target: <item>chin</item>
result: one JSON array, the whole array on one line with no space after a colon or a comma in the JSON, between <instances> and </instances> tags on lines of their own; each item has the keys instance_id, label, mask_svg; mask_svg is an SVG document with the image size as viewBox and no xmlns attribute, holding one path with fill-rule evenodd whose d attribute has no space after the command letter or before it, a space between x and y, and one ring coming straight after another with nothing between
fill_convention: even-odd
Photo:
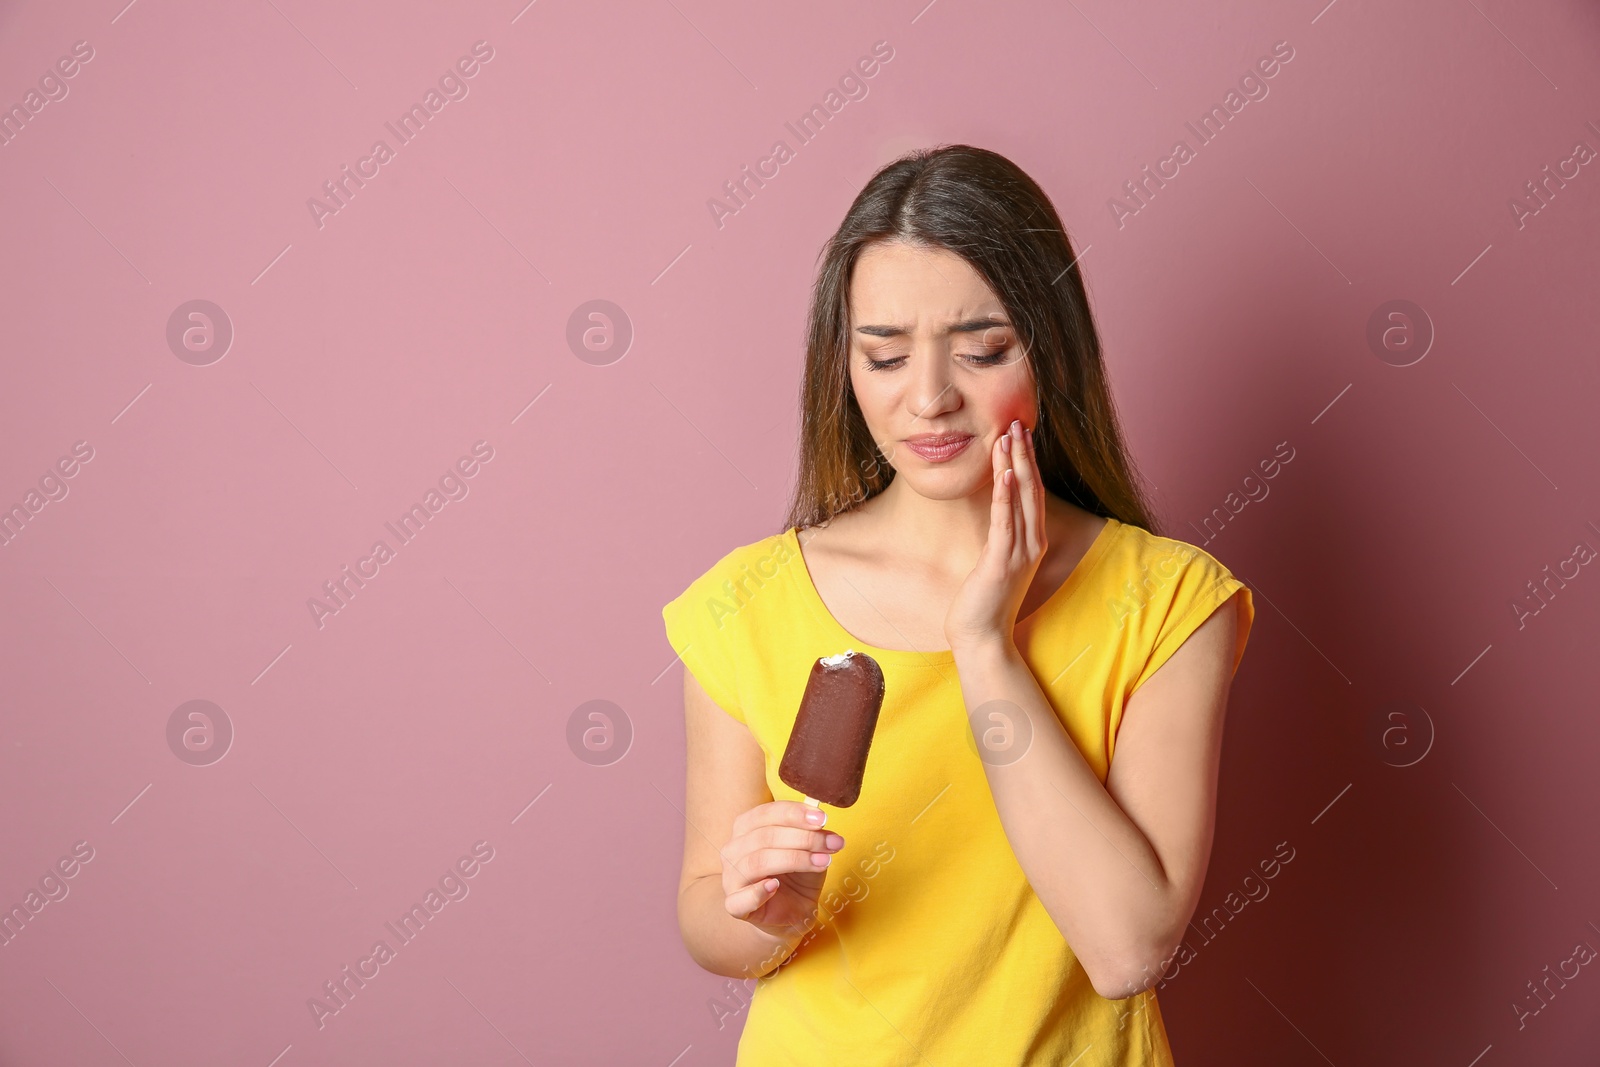
<instances>
[{"instance_id":1,"label":"chin","mask_svg":"<svg viewBox=\"0 0 1600 1067\"><path fill-rule=\"evenodd\" d=\"M908 487L922 497L942 501L968 498L978 491L989 489L992 478L974 478L970 472L946 468L941 470L921 470L913 473L902 469L897 471L896 480L905 479Z\"/></svg>"}]
</instances>

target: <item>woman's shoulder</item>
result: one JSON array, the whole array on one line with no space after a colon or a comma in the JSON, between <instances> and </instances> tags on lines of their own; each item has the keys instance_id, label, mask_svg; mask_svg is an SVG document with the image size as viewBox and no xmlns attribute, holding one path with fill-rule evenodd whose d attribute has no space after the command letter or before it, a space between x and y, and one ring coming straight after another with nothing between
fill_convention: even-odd
<instances>
[{"instance_id":1,"label":"woman's shoulder","mask_svg":"<svg viewBox=\"0 0 1600 1067\"><path fill-rule=\"evenodd\" d=\"M716 704L742 723L739 665L755 637L754 628L746 624L751 616L746 610L759 590L794 553L786 531L732 547L724 552L660 610L670 645Z\"/></svg>"},{"instance_id":2,"label":"woman's shoulder","mask_svg":"<svg viewBox=\"0 0 1600 1067\"><path fill-rule=\"evenodd\" d=\"M1214 607L1244 586L1225 564L1203 547L1177 538L1157 534L1137 525L1122 524L1115 549L1104 562L1104 589L1111 618L1119 631L1134 617L1149 619L1180 617L1209 604Z\"/></svg>"},{"instance_id":3,"label":"woman's shoulder","mask_svg":"<svg viewBox=\"0 0 1600 1067\"><path fill-rule=\"evenodd\" d=\"M782 610L790 598L771 592L787 583L776 581L794 566L803 565L792 528L728 548L662 609L670 627L700 627L726 636L730 635L729 623L736 618L748 621L752 616L745 610L757 601L773 605L773 610ZM749 628L741 625L737 630L742 633Z\"/></svg>"},{"instance_id":4,"label":"woman's shoulder","mask_svg":"<svg viewBox=\"0 0 1600 1067\"><path fill-rule=\"evenodd\" d=\"M1201 576L1213 578L1231 577L1231 572L1218 558L1201 546L1177 538L1156 534L1140 526L1123 523L1119 531L1121 552L1117 554L1116 565L1127 579L1141 578L1148 572L1160 577L1172 578L1184 572L1198 572Z\"/></svg>"},{"instance_id":5,"label":"woman's shoulder","mask_svg":"<svg viewBox=\"0 0 1600 1067\"><path fill-rule=\"evenodd\" d=\"M660 610L670 644L716 703L742 722L740 664L759 663L762 643L792 631L793 620L805 617L796 607L801 585L784 577L791 565L802 565L792 529L729 548ZM773 619L776 612L785 624L761 626L760 619Z\"/></svg>"},{"instance_id":6,"label":"woman's shoulder","mask_svg":"<svg viewBox=\"0 0 1600 1067\"><path fill-rule=\"evenodd\" d=\"M786 562L796 555L792 532L788 529L727 549L693 579L685 590L685 594L696 591L715 592L722 591L724 583L737 583L740 578L751 573L771 578L774 565Z\"/></svg>"},{"instance_id":7,"label":"woman's shoulder","mask_svg":"<svg viewBox=\"0 0 1600 1067\"><path fill-rule=\"evenodd\" d=\"M1234 663L1236 669L1254 617L1253 594L1216 556L1202 547L1177 538L1158 535L1138 526L1123 525L1122 548L1106 597L1113 627L1124 635L1124 639L1151 651L1142 672L1133 684L1133 688L1154 672L1213 611L1239 593L1241 606L1240 626Z\"/></svg>"}]
</instances>

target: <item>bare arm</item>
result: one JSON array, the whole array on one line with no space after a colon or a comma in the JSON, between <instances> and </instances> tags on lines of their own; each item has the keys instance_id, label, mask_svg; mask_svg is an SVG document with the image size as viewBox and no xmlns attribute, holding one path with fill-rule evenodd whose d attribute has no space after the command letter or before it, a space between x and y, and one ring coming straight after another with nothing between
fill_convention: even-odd
<instances>
[{"instance_id":1,"label":"bare arm","mask_svg":"<svg viewBox=\"0 0 1600 1067\"><path fill-rule=\"evenodd\" d=\"M1101 783L1061 725L1025 661L1009 638L957 649L957 666L966 706L971 710L998 699L1016 706L1032 725L1032 745L1021 758L1004 765L986 760L984 766L1003 827L1028 880L1102 996L1120 1000L1153 985L1178 944L1198 901L1210 857L1224 715L1231 682L1239 620L1236 596L1219 607L1127 701L1106 785Z\"/></svg>"},{"instance_id":2,"label":"bare arm","mask_svg":"<svg viewBox=\"0 0 1600 1067\"><path fill-rule=\"evenodd\" d=\"M1016 419L991 452L994 479L988 535L978 562L952 602L945 621L967 709L977 718L979 752L984 754L985 704L993 702L1003 716L1027 721L1032 744L1010 763L985 758L984 767L1004 830L1022 870L1099 993L1110 999L1124 999L1154 984L1195 908L1210 858L1223 723L1241 623L1237 593L1208 616L1161 666L1128 697L1104 786L1063 727L1013 641L1017 611L1047 549L1045 493L1030 432Z\"/></svg>"},{"instance_id":3,"label":"bare arm","mask_svg":"<svg viewBox=\"0 0 1600 1067\"><path fill-rule=\"evenodd\" d=\"M812 859L814 852L830 854L843 846L842 838L811 827L805 821L809 809L797 802L775 802L766 784L764 754L747 727L716 705L691 672L684 670L684 700L687 736L687 758L685 847L677 907L680 934L689 953L701 967L715 974L741 979L761 977L779 966L794 950L809 929L802 917L814 903L826 870ZM763 883L784 874L782 890L763 889Z\"/></svg>"}]
</instances>

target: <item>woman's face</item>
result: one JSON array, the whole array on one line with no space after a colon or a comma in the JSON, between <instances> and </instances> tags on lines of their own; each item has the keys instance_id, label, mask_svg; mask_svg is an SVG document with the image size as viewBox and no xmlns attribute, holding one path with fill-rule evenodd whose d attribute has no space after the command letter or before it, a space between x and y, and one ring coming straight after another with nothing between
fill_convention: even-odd
<instances>
[{"instance_id":1,"label":"woman's face","mask_svg":"<svg viewBox=\"0 0 1600 1067\"><path fill-rule=\"evenodd\" d=\"M859 256L850 285L850 376L857 400L873 438L900 480L923 497L945 500L992 492L992 448L1014 419L1032 429L1037 415L1034 378L1017 334L997 297L965 259L947 250L922 248L897 241L869 245Z\"/></svg>"}]
</instances>

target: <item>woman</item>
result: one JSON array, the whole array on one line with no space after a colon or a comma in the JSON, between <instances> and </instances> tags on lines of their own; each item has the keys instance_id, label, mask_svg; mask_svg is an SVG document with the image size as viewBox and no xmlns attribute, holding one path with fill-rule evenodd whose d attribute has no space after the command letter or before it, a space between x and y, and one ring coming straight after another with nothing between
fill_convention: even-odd
<instances>
[{"instance_id":1,"label":"woman","mask_svg":"<svg viewBox=\"0 0 1600 1067\"><path fill-rule=\"evenodd\" d=\"M1001 155L960 144L909 155L875 174L828 245L814 292L804 384L799 476L785 531L729 552L662 611L669 637L683 660L688 759L685 850L677 913L686 948L703 968L738 980L712 1009L720 1027L748 1008L738 1064L1165 1065L1172 1061L1154 991L1198 902L1211 847L1225 700L1254 616L1250 591L1204 550L1158 535L1125 453L1080 272L1059 217L1039 186ZM812 662L848 649L873 656L887 687L858 802L817 811L776 775Z\"/></svg>"}]
</instances>

